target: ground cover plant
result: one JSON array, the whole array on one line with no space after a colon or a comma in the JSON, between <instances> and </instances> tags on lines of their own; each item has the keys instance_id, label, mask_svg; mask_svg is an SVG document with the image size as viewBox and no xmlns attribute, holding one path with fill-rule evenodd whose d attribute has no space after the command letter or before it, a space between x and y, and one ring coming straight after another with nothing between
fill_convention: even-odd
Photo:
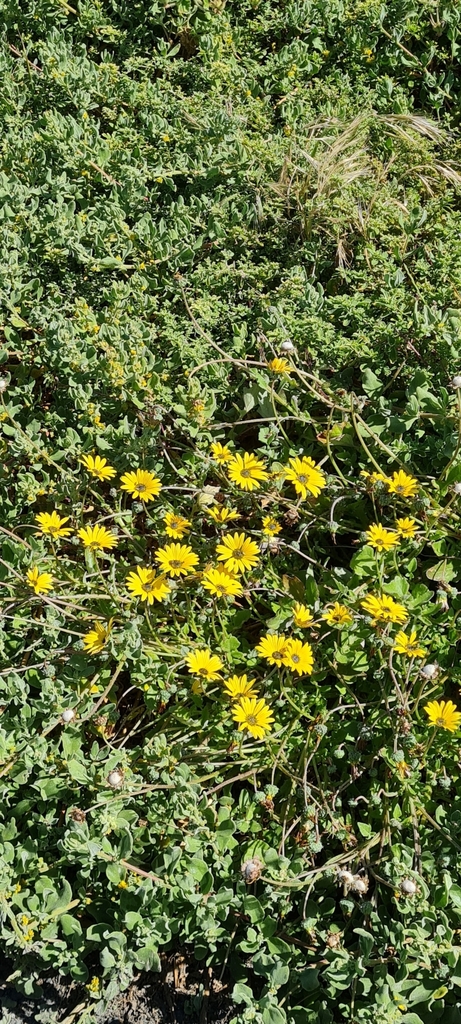
<instances>
[{"instance_id":1,"label":"ground cover plant","mask_svg":"<svg viewBox=\"0 0 461 1024\"><path fill-rule=\"evenodd\" d=\"M180 949L229 989L236 1024L459 1023L461 884L459 593L461 402L458 81L458 4L231 3L11 2L2 0L0 367L1 496L0 935L16 986L36 993L47 970L82 983L86 1022L141 970L159 970L162 956Z\"/></svg>"}]
</instances>

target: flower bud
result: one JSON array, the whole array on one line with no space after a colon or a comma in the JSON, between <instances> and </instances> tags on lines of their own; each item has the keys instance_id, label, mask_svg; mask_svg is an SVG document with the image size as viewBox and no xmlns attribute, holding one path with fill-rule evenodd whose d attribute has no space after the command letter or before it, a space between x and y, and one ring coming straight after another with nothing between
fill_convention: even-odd
<instances>
[{"instance_id":1,"label":"flower bud","mask_svg":"<svg viewBox=\"0 0 461 1024\"><path fill-rule=\"evenodd\" d=\"M407 878L402 880L399 887L402 894L410 897L415 895L417 891L417 886L412 879Z\"/></svg>"},{"instance_id":2,"label":"flower bud","mask_svg":"<svg viewBox=\"0 0 461 1024\"><path fill-rule=\"evenodd\" d=\"M68 724L74 720L76 716L75 715L75 711L70 708L64 710L61 715L61 719L64 724Z\"/></svg>"},{"instance_id":3,"label":"flower bud","mask_svg":"<svg viewBox=\"0 0 461 1024\"><path fill-rule=\"evenodd\" d=\"M282 342L280 346L280 351L286 353L292 353L295 349L295 347L291 340L287 340L283 342Z\"/></svg>"},{"instance_id":4,"label":"flower bud","mask_svg":"<svg viewBox=\"0 0 461 1024\"><path fill-rule=\"evenodd\" d=\"M118 770L112 770L107 777L107 782L111 788L118 788L122 785L123 779L123 773Z\"/></svg>"}]
</instances>

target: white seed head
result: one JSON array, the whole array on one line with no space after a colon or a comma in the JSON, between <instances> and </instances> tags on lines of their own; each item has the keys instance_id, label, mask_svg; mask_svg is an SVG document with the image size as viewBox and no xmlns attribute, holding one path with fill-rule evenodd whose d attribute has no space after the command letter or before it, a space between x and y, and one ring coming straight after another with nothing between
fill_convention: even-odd
<instances>
[{"instance_id":1,"label":"white seed head","mask_svg":"<svg viewBox=\"0 0 461 1024\"><path fill-rule=\"evenodd\" d=\"M122 785L123 779L123 775L120 771L116 770L112 770L107 777L107 781L110 787L114 788L118 788Z\"/></svg>"},{"instance_id":2,"label":"white seed head","mask_svg":"<svg viewBox=\"0 0 461 1024\"><path fill-rule=\"evenodd\" d=\"M250 859L243 864L241 870L244 881L248 884L255 882L260 876L264 865L258 857Z\"/></svg>"},{"instance_id":3,"label":"white seed head","mask_svg":"<svg viewBox=\"0 0 461 1024\"><path fill-rule=\"evenodd\" d=\"M434 678L438 670L438 666L435 664L427 664L421 668L421 674L424 678L429 679Z\"/></svg>"},{"instance_id":4,"label":"white seed head","mask_svg":"<svg viewBox=\"0 0 461 1024\"><path fill-rule=\"evenodd\" d=\"M4 378L0 378L0 393L2 393L6 390L8 385L8 381Z\"/></svg>"},{"instance_id":5,"label":"white seed head","mask_svg":"<svg viewBox=\"0 0 461 1024\"><path fill-rule=\"evenodd\" d=\"M456 375L452 378L451 383L452 387L456 388L454 389L461 388L461 375Z\"/></svg>"},{"instance_id":6,"label":"white seed head","mask_svg":"<svg viewBox=\"0 0 461 1024\"><path fill-rule=\"evenodd\" d=\"M295 346L294 345L290 340L285 340L287 341L282 342L280 346L280 351L286 353L291 353L295 350Z\"/></svg>"},{"instance_id":7,"label":"white seed head","mask_svg":"<svg viewBox=\"0 0 461 1024\"><path fill-rule=\"evenodd\" d=\"M61 719L64 724L68 724L75 719L75 711L70 708L64 710L61 715Z\"/></svg>"},{"instance_id":8,"label":"white seed head","mask_svg":"<svg viewBox=\"0 0 461 1024\"><path fill-rule=\"evenodd\" d=\"M353 883L351 887L354 891L360 894L364 894L368 891L369 885L368 879L364 877L358 876L354 876Z\"/></svg>"},{"instance_id":9,"label":"white seed head","mask_svg":"<svg viewBox=\"0 0 461 1024\"><path fill-rule=\"evenodd\" d=\"M417 891L417 886L412 879L406 878L400 884L400 890L403 895L410 896L414 896Z\"/></svg>"},{"instance_id":10,"label":"white seed head","mask_svg":"<svg viewBox=\"0 0 461 1024\"><path fill-rule=\"evenodd\" d=\"M453 490L455 494L461 494L461 482L456 482L454 485Z\"/></svg>"},{"instance_id":11,"label":"white seed head","mask_svg":"<svg viewBox=\"0 0 461 1024\"><path fill-rule=\"evenodd\" d=\"M347 869L338 871L338 881L342 884L350 886L354 883L354 876L350 871L346 870Z\"/></svg>"}]
</instances>

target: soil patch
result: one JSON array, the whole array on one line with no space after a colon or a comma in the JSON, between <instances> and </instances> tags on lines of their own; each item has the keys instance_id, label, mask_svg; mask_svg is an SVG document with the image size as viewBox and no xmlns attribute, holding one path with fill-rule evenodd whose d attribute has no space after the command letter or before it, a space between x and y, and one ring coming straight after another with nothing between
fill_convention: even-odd
<instances>
[{"instance_id":1,"label":"soil patch","mask_svg":"<svg viewBox=\"0 0 461 1024\"><path fill-rule=\"evenodd\" d=\"M227 986L212 974L211 970L196 962L175 954L162 959L162 973L144 972L135 979L128 989L116 996L105 1008L94 1006L94 1021L98 1024L229 1024L236 1011L230 1002ZM89 1019L85 1011L90 1005L85 987L55 976L42 977L42 993L34 998L20 994L7 978L12 968L7 960L0 965L0 1024L78 1024Z\"/></svg>"}]
</instances>

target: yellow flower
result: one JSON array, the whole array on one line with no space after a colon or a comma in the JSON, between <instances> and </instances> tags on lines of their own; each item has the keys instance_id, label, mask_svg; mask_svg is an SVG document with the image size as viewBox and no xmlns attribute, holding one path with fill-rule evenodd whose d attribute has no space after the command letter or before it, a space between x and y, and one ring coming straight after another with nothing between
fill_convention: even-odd
<instances>
[{"instance_id":1,"label":"yellow flower","mask_svg":"<svg viewBox=\"0 0 461 1024\"><path fill-rule=\"evenodd\" d=\"M312 674L314 663L312 649L311 645L307 642L303 644L301 640L297 639L288 639L286 643L284 660L283 658L283 664L299 674Z\"/></svg>"},{"instance_id":2,"label":"yellow flower","mask_svg":"<svg viewBox=\"0 0 461 1024\"><path fill-rule=\"evenodd\" d=\"M117 538L108 530L105 527L98 525L80 529L78 535L86 548L94 551L98 550L111 549L117 546Z\"/></svg>"},{"instance_id":3,"label":"yellow flower","mask_svg":"<svg viewBox=\"0 0 461 1024\"><path fill-rule=\"evenodd\" d=\"M270 709L263 698L254 698L242 697L238 704L235 705L233 711L233 718L238 724L239 731L247 729L254 738L258 739L262 739L266 732L270 731L274 717Z\"/></svg>"},{"instance_id":4,"label":"yellow flower","mask_svg":"<svg viewBox=\"0 0 461 1024\"><path fill-rule=\"evenodd\" d=\"M187 519L170 512L164 516L165 531L168 536L177 539L181 539L188 531L192 523Z\"/></svg>"},{"instance_id":5,"label":"yellow flower","mask_svg":"<svg viewBox=\"0 0 461 1024\"><path fill-rule=\"evenodd\" d=\"M322 489L326 486L326 480L324 474L310 457L303 456L302 458L293 458L289 459L289 467L284 469L284 474L286 479L293 483L296 491L304 499L310 494L317 497Z\"/></svg>"},{"instance_id":6,"label":"yellow flower","mask_svg":"<svg viewBox=\"0 0 461 1024\"><path fill-rule=\"evenodd\" d=\"M173 577L187 574L193 571L198 562L198 557L188 545L182 545L178 543L173 543L159 549L155 556L160 565L163 572L167 572Z\"/></svg>"},{"instance_id":7,"label":"yellow flower","mask_svg":"<svg viewBox=\"0 0 461 1024\"><path fill-rule=\"evenodd\" d=\"M257 544L254 542L243 533L239 534L235 533L225 537L222 543L217 545L217 550L218 561L226 561L226 568L236 572L243 572L257 564L259 557Z\"/></svg>"},{"instance_id":8,"label":"yellow flower","mask_svg":"<svg viewBox=\"0 0 461 1024\"><path fill-rule=\"evenodd\" d=\"M391 597L387 595L376 596L368 594L365 600L361 601L361 606L372 618L372 625L376 625L381 622L387 623L388 622L402 624L407 620L408 614L405 608Z\"/></svg>"},{"instance_id":9,"label":"yellow flower","mask_svg":"<svg viewBox=\"0 0 461 1024\"><path fill-rule=\"evenodd\" d=\"M97 977L93 977L90 982L86 985L86 987L89 991L90 992L95 994L99 992L100 984L99 980Z\"/></svg>"},{"instance_id":10,"label":"yellow flower","mask_svg":"<svg viewBox=\"0 0 461 1024\"><path fill-rule=\"evenodd\" d=\"M164 575L157 576L155 571L152 567L138 566L136 570L129 573L126 579L126 586L133 596L139 597L142 601L146 601L151 605L155 600L162 601L169 595L170 589Z\"/></svg>"},{"instance_id":11,"label":"yellow flower","mask_svg":"<svg viewBox=\"0 0 461 1024\"><path fill-rule=\"evenodd\" d=\"M258 695L255 689L255 680L248 680L246 674L242 675L243 676L234 675L223 683L225 689L232 700L239 700L244 697L257 697Z\"/></svg>"},{"instance_id":12,"label":"yellow flower","mask_svg":"<svg viewBox=\"0 0 461 1024\"><path fill-rule=\"evenodd\" d=\"M49 535L54 538L66 537L71 533L71 529L63 526L69 519L69 517L60 517L56 510L51 513L41 513L35 516L36 521L40 528L40 533L44 535Z\"/></svg>"},{"instance_id":13,"label":"yellow flower","mask_svg":"<svg viewBox=\"0 0 461 1024\"><path fill-rule=\"evenodd\" d=\"M122 879L118 884L118 888L120 889L124 889L128 888L128 884L127 881Z\"/></svg>"},{"instance_id":14,"label":"yellow flower","mask_svg":"<svg viewBox=\"0 0 461 1024\"><path fill-rule=\"evenodd\" d=\"M26 577L28 585L34 590L37 595L44 593L46 593L53 588L53 579L51 574L47 572L40 573L38 568L34 566L27 571Z\"/></svg>"},{"instance_id":15,"label":"yellow flower","mask_svg":"<svg viewBox=\"0 0 461 1024\"><path fill-rule=\"evenodd\" d=\"M430 701L424 708L429 717L430 724L447 730L453 732L458 728L461 720L461 713L456 710L456 705L451 701Z\"/></svg>"},{"instance_id":16,"label":"yellow flower","mask_svg":"<svg viewBox=\"0 0 461 1024\"><path fill-rule=\"evenodd\" d=\"M284 660L286 653L287 641L285 635L267 634L266 636L262 636L259 643L254 649L271 664L276 665L280 665L284 664Z\"/></svg>"},{"instance_id":17,"label":"yellow flower","mask_svg":"<svg viewBox=\"0 0 461 1024\"><path fill-rule=\"evenodd\" d=\"M135 471L124 474L121 478L121 488L131 494L133 498L139 498L143 501L148 502L158 495L162 486L160 480L153 474L146 470L138 469Z\"/></svg>"},{"instance_id":18,"label":"yellow flower","mask_svg":"<svg viewBox=\"0 0 461 1024\"><path fill-rule=\"evenodd\" d=\"M399 538L397 532L388 530L381 524L372 524L366 532L366 538L368 543L378 551L387 551L399 544Z\"/></svg>"},{"instance_id":19,"label":"yellow flower","mask_svg":"<svg viewBox=\"0 0 461 1024\"><path fill-rule=\"evenodd\" d=\"M396 519L397 532L401 538L412 539L416 533L418 528L415 519L408 517Z\"/></svg>"},{"instance_id":20,"label":"yellow flower","mask_svg":"<svg viewBox=\"0 0 461 1024\"><path fill-rule=\"evenodd\" d=\"M404 497L412 497L416 494L418 486L418 481L414 478L407 474L402 469L397 472L394 472L392 478L388 481L389 493L394 493L399 496Z\"/></svg>"},{"instance_id":21,"label":"yellow flower","mask_svg":"<svg viewBox=\"0 0 461 1024\"><path fill-rule=\"evenodd\" d=\"M271 516L265 516L262 521L263 530L262 531L264 535L270 536L274 536L281 532L282 528L280 524Z\"/></svg>"},{"instance_id":22,"label":"yellow flower","mask_svg":"<svg viewBox=\"0 0 461 1024\"><path fill-rule=\"evenodd\" d=\"M82 455L80 459L81 462L92 476L94 476L103 481L113 478L116 474L116 470L108 464L106 459L101 457L98 455L93 456L89 455Z\"/></svg>"},{"instance_id":23,"label":"yellow flower","mask_svg":"<svg viewBox=\"0 0 461 1024\"><path fill-rule=\"evenodd\" d=\"M304 604L296 602L293 608L293 620L296 627L303 628L309 627L313 620L313 616L309 609Z\"/></svg>"},{"instance_id":24,"label":"yellow flower","mask_svg":"<svg viewBox=\"0 0 461 1024\"><path fill-rule=\"evenodd\" d=\"M385 483L390 483L390 478L380 472L374 472L370 473L364 470L362 470L360 474L362 476L367 480L367 482L373 485L378 482Z\"/></svg>"},{"instance_id":25,"label":"yellow flower","mask_svg":"<svg viewBox=\"0 0 461 1024\"><path fill-rule=\"evenodd\" d=\"M293 368L289 362L286 358L276 357L267 363L267 368L275 373L282 374L288 374L293 372Z\"/></svg>"},{"instance_id":26,"label":"yellow flower","mask_svg":"<svg viewBox=\"0 0 461 1024\"><path fill-rule=\"evenodd\" d=\"M232 452L228 446L223 446L220 442L216 442L211 444L211 450L213 459L222 465L232 461L234 457Z\"/></svg>"},{"instance_id":27,"label":"yellow flower","mask_svg":"<svg viewBox=\"0 0 461 1024\"><path fill-rule=\"evenodd\" d=\"M269 477L263 461L254 456L254 454L245 452L242 457L240 454L235 455L228 464L228 476L230 481L236 484L244 490L251 491L260 487L261 482L266 481Z\"/></svg>"},{"instance_id":28,"label":"yellow flower","mask_svg":"<svg viewBox=\"0 0 461 1024\"><path fill-rule=\"evenodd\" d=\"M206 510L208 514L212 517L214 521L221 525L226 523L228 521L234 520L240 517L237 511L229 509L224 506L220 506L216 505Z\"/></svg>"},{"instance_id":29,"label":"yellow flower","mask_svg":"<svg viewBox=\"0 0 461 1024\"><path fill-rule=\"evenodd\" d=\"M417 635L416 631L412 631L409 635L402 631L397 633L395 639L394 648L397 653L410 657L425 657L427 651L417 644Z\"/></svg>"},{"instance_id":30,"label":"yellow flower","mask_svg":"<svg viewBox=\"0 0 461 1024\"><path fill-rule=\"evenodd\" d=\"M221 659L217 655L213 655L209 649L201 649L188 654L186 660L188 667L190 673L211 681L219 678L219 673L223 666Z\"/></svg>"},{"instance_id":31,"label":"yellow flower","mask_svg":"<svg viewBox=\"0 0 461 1024\"><path fill-rule=\"evenodd\" d=\"M93 629L83 636L83 644L86 651L92 654L100 653L103 649L111 632L111 621L107 625L94 620Z\"/></svg>"},{"instance_id":32,"label":"yellow flower","mask_svg":"<svg viewBox=\"0 0 461 1024\"><path fill-rule=\"evenodd\" d=\"M331 608L325 610L322 617L326 621L328 625L348 625L353 622L353 617L347 607L337 602L335 602Z\"/></svg>"},{"instance_id":33,"label":"yellow flower","mask_svg":"<svg viewBox=\"0 0 461 1024\"><path fill-rule=\"evenodd\" d=\"M212 568L203 574L202 583L203 587L208 590L214 595L218 597L238 596L242 594L243 590L241 583L234 576L220 568Z\"/></svg>"}]
</instances>

